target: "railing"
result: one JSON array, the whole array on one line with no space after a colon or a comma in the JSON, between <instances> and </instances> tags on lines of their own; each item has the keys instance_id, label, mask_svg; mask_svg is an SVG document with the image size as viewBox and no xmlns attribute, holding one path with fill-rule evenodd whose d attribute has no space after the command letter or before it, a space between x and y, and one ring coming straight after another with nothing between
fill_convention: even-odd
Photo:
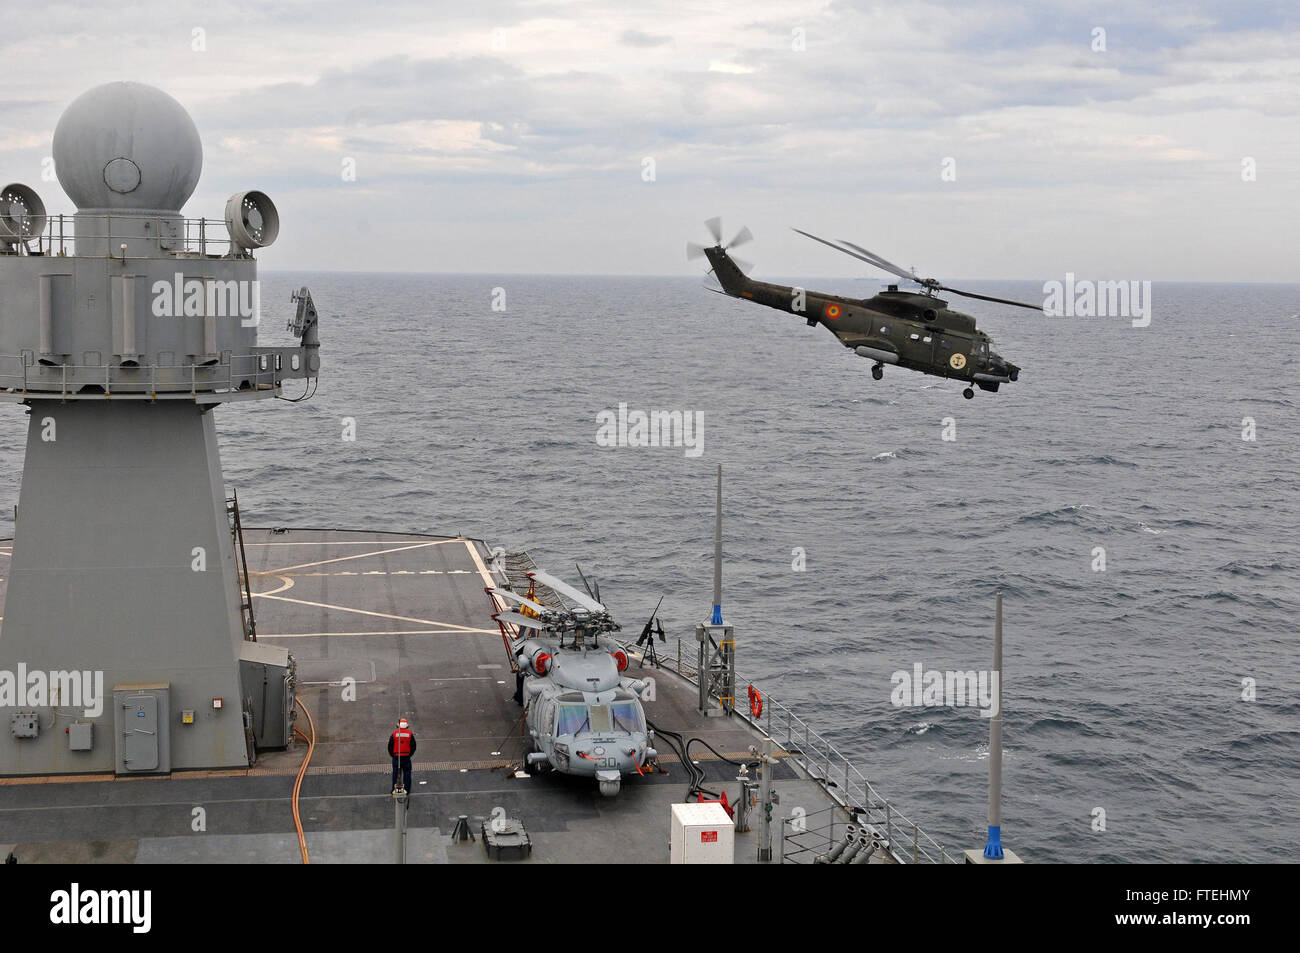
<instances>
[{"instance_id":1,"label":"railing","mask_svg":"<svg viewBox=\"0 0 1300 953\"><path fill-rule=\"evenodd\" d=\"M75 246L77 225L83 225L82 238L105 242L113 258L118 256L118 243L125 242L137 252L127 257L157 257L167 254L182 256L227 257L233 255L246 258L246 253L234 247L226 229L224 219L184 219L177 216L154 216L124 212L97 214L80 213L76 216L63 214L49 216L41 232L12 240L15 254L54 256L69 256ZM140 241L146 241L155 254L146 256L138 254Z\"/></svg>"},{"instance_id":2,"label":"railing","mask_svg":"<svg viewBox=\"0 0 1300 953\"><path fill-rule=\"evenodd\" d=\"M890 853L900 862L921 863L958 863L957 859L915 823L899 811L871 785L863 773L827 740L795 715L794 711L765 695L761 723L756 725L792 756L809 775L826 789L828 794L863 824L881 835Z\"/></svg>"},{"instance_id":3,"label":"railing","mask_svg":"<svg viewBox=\"0 0 1300 953\"><path fill-rule=\"evenodd\" d=\"M880 794L861 771L830 742L801 719L789 708L764 693L761 719L754 719L739 705L735 714L769 737L787 753L811 779L819 783L831 798L853 817L859 826L866 826L883 839L891 856L900 863L959 863L958 857L954 856ZM661 666L672 666L680 676L692 680L696 678L696 667L683 657L680 638L675 658L661 654ZM636 651L635 643L629 642L625 648Z\"/></svg>"},{"instance_id":4,"label":"railing","mask_svg":"<svg viewBox=\"0 0 1300 953\"><path fill-rule=\"evenodd\" d=\"M844 817L844 812L837 806L808 813L784 818L780 826L780 863L801 864L816 864L819 857L824 858L824 862L847 863L851 856L831 862L828 856L836 846L844 842L849 826L860 827ZM866 854L866 863L875 857L875 851ZM864 862L859 854L859 862Z\"/></svg>"},{"instance_id":5,"label":"railing","mask_svg":"<svg viewBox=\"0 0 1300 953\"><path fill-rule=\"evenodd\" d=\"M109 396L127 396L152 399L158 396L265 391L269 397L283 379L281 354L269 352L233 355L226 351L212 363L122 365L118 364L39 364L31 352L20 355L0 355L0 390L20 394L56 395L63 399L103 398Z\"/></svg>"}]
</instances>

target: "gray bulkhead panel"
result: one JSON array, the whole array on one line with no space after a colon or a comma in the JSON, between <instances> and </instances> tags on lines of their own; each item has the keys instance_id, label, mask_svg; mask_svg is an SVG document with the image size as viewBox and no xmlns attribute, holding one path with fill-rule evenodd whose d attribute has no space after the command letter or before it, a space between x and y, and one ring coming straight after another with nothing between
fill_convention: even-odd
<instances>
[{"instance_id":1,"label":"gray bulkhead panel","mask_svg":"<svg viewBox=\"0 0 1300 953\"><path fill-rule=\"evenodd\" d=\"M33 401L26 459L0 645L0 669L14 671L21 661L30 669L102 672L106 693L119 683L164 682L170 684L173 769L245 765L248 761L242 721L238 652L243 639L234 550L227 516L213 416L192 403L116 403ZM115 770L112 698L94 721L96 742L91 752L69 751L64 729L82 711L50 706L38 709L43 728L36 739L16 739L0 731L0 775ZM196 712L192 725L179 723L184 708Z\"/></svg>"}]
</instances>

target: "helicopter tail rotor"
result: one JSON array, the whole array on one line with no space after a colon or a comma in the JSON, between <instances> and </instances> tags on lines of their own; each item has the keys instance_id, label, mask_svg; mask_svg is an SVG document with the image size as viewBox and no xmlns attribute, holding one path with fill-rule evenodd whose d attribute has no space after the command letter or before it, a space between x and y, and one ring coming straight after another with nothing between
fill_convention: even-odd
<instances>
[{"instance_id":1,"label":"helicopter tail rotor","mask_svg":"<svg viewBox=\"0 0 1300 953\"><path fill-rule=\"evenodd\" d=\"M753 264L729 254L732 249L753 241L754 235L748 227L742 227L726 245L722 243L723 232L721 218L716 217L706 220L705 225L714 241L714 245L703 245L695 242L687 243L686 250L688 260L696 260L702 257L707 258L711 267L704 284L707 290L735 295L746 285L748 273L754 268ZM713 285L714 278L719 288Z\"/></svg>"}]
</instances>

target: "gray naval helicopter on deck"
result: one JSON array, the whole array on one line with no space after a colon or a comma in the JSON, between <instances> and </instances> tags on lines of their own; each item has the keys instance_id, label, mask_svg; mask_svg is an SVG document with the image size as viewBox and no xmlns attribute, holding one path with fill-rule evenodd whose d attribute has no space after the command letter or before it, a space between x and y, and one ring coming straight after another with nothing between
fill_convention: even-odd
<instances>
[{"instance_id":1,"label":"gray naval helicopter on deck","mask_svg":"<svg viewBox=\"0 0 1300 953\"><path fill-rule=\"evenodd\" d=\"M531 771L547 767L563 774L595 778L603 795L616 796L626 775L647 773L646 764L657 757L641 699L649 683L622 675L630 664L622 647L601 645L601 636L621 629L597 597L582 592L539 570L529 573L529 597L503 588L487 588L487 593L517 607L493 615L505 635L514 625L516 637L506 636L517 665L517 701L524 706L526 725L533 749L525 758L526 768ZM548 587L575 607L562 609L537 601L532 583Z\"/></svg>"},{"instance_id":2,"label":"gray naval helicopter on deck","mask_svg":"<svg viewBox=\"0 0 1300 953\"><path fill-rule=\"evenodd\" d=\"M826 240L800 230L796 232L920 286L920 292L902 291L895 283L869 299L855 299L753 280L746 276L750 266L729 255L729 250L753 239L752 233L745 227L724 247L720 219L714 218L705 222L714 239L714 246L687 244L687 259L707 257L723 293L804 317L808 326L824 325L845 347L874 362L871 376L879 381L887 364L931 375L961 380L995 393L1001 384L1017 381L1021 369L994 352L992 338L977 328L975 317L949 308L947 301L935 295L938 291L1041 311L1041 306L953 289L932 278L923 279L850 242ZM974 389L967 385L962 396L973 399Z\"/></svg>"}]
</instances>

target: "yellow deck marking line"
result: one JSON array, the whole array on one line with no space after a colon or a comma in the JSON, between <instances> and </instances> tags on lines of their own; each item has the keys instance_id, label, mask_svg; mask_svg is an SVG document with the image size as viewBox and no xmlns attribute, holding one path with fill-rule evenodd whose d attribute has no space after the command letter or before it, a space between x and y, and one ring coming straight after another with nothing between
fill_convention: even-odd
<instances>
[{"instance_id":1,"label":"yellow deck marking line","mask_svg":"<svg viewBox=\"0 0 1300 953\"><path fill-rule=\"evenodd\" d=\"M474 543L468 539L463 540L479 574L487 586L496 588L496 583L492 578L481 558Z\"/></svg>"},{"instance_id":2,"label":"yellow deck marking line","mask_svg":"<svg viewBox=\"0 0 1300 953\"><path fill-rule=\"evenodd\" d=\"M438 634L498 634L499 630L487 629L443 629L398 630L388 631L384 630L349 632L290 633L269 635L258 633L258 640L326 637L400 636L411 635Z\"/></svg>"},{"instance_id":3,"label":"yellow deck marking line","mask_svg":"<svg viewBox=\"0 0 1300 953\"><path fill-rule=\"evenodd\" d=\"M480 576L488 587L495 588L497 584L492 578L481 558L474 543L466 538L465 544ZM494 594L488 593L497 612L505 611L504 599L500 599Z\"/></svg>"},{"instance_id":4,"label":"yellow deck marking line","mask_svg":"<svg viewBox=\"0 0 1300 953\"><path fill-rule=\"evenodd\" d=\"M292 578L285 576L277 576L284 583L279 589L274 589L267 593L253 593L251 594L257 596L268 595L274 595L292 588L295 584Z\"/></svg>"},{"instance_id":5,"label":"yellow deck marking line","mask_svg":"<svg viewBox=\"0 0 1300 953\"><path fill-rule=\"evenodd\" d=\"M409 617L405 617L342 606L314 602L275 595L253 593L256 597L265 598L313 607L359 614L398 621L403 621L433 627L443 627L461 632L470 633L483 631L476 628L443 622Z\"/></svg>"},{"instance_id":6,"label":"yellow deck marking line","mask_svg":"<svg viewBox=\"0 0 1300 953\"><path fill-rule=\"evenodd\" d=\"M439 541L427 542L353 555L317 561L270 570L256 571L253 575L272 575L293 570L357 559L383 555L439 545L449 541ZM453 543L460 540L452 540Z\"/></svg>"}]
</instances>

